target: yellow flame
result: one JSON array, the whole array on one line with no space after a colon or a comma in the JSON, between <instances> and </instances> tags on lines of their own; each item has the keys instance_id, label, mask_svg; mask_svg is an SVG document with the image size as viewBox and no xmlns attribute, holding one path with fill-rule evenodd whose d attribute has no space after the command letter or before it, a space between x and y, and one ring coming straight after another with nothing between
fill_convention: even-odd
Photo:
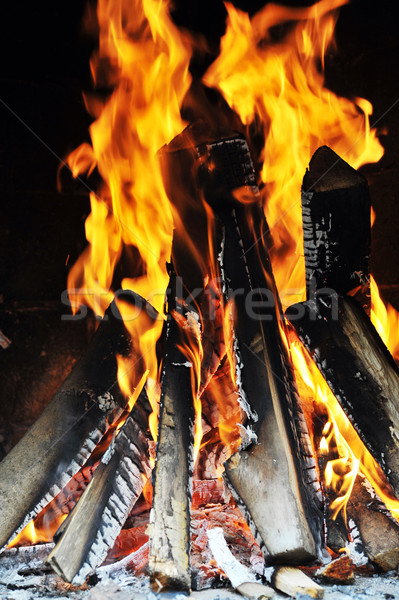
<instances>
[{"instance_id":1,"label":"yellow flame","mask_svg":"<svg viewBox=\"0 0 399 600\"><path fill-rule=\"evenodd\" d=\"M388 303L385 305L380 296L377 284L372 276L370 279L371 303L371 310L370 317L373 324L384 343L396 361L399 361L399 313Z\"/></svg>"},{"instance_id":2,"label":"yellow flame","mask_svg":"<svg viewBox=\"0 0 399 600\"><path fill-rule=\"evenodd\" d=\"M384 152L376 137L376 131L370 129L369 119L372 109L370 102L360 98L352 101L338 96L324 87L323 65L325 50L331 46L338 7L347 0L323 0L311 7L304 9L292 9L270 4L252 18L227 3L228 18L226 33L222 39L220 55L207 71L204 80L207 85L217 87L248 128L254 121L263 132L265 141L261 159L263 163L261 178L264 185L261 193L274 244L271 254L274 274L284 308L305 298L303 246L301 218L300 191L303 177L311 156L320 145L328 145L354 167L379 160ZM271 27L289 21L297 22L281 40L273 42Z\"/></svg>"},{"instance_id":3,"label":"yellow flame","mask_svg":"<svg viewBox=\"0 0 399 600\"><path fill-rule=\"evenodd\" d=\"M296 336L290 335L290 348L296 379L301 390L304 385L315 401L323 403L328 412L328 421L323 430L323 451L327 452L332 440L340 457L327 462L325 477L326 485L332 489L338 494L331 506L334 519L341 509L346 516L346 505L351 493L358 470L363 473L390 511L393 517L399 520L399 500L395 499L391 489L381 469L364 445L319 371L306 350Z\"/></svg>"},{"instance_id":4,"label":"yellow flame","mask_svg":"<svg viewBox=\"0 0 399 600\"><path fill-rule=\"evenodd\" d=\"M68 158L74 177L91 170L96 166L104 182L103 188L91 196L92 212L86 222L86 234L89 246L70 271L68 282L73 309L84 302L101 316L112 298L112 283L114 270L124 248L136 247L135 259L126 272L121 287L133 289L148 299L155 289L159 292L152 300L157 310L162 311L164 293L168 279L165 264L170 258L173 223L172 209L164 188L157 152L184 128L184 124L180 116L180 106L190 84L188 68L191 53L183 36L171 21L166 0L99 0L97 13L100 30L99 51L92 61L92 70L95 81L113 87L113 92L103 105L100 115L90 128L91 144L83 144Z\"/></svg>"},{"instance_id":5,"label":"yellow flame","mask_svg":"<svg viewBox=\"0 0 399 600\"><path fill-rule=\"evenodd\" d=\"M62 523L66 518L68 514L61 514L57 519L53 519L50 523L46 522L46 527L40 527L35 524L35 520L30 521L25 527L7 546L8 549L20 546L33 545L39 543L44 543L52 541L53 536Z\"/></svg>"}]
</instances>

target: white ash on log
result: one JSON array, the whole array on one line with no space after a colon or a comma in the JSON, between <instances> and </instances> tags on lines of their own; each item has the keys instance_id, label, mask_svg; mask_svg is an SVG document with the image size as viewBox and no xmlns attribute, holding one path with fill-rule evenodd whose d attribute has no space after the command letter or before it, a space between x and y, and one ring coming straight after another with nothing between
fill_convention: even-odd
<instances>
[{"instance_id":1,"label":"white ash on log","mask_svg":"<svg viewBox=\"0 0 399 600\"><path fill-rule=\"evenodd\" d=\"M399 495L399 369L364 311L356 301L349 297L332 297L329 301L317 297L313 300L294 305L286 313L300 339L309 352L350 421L368 450L380 466L397 496Z\"/></svg>"},{"instance_id":2,"label":"white ash on log","mask_svg":"<svg viewBox=\"0 0 399 600\"><path fill-rule=\"evenodd\" d=\"M39 418L0 464L0 493L2 500L0 504L0 549L5 545L62 490L86 461L111 424L122 415L126 402L117 384L117 365L116 354L133 357L135 352L114 300L109 308L85 354L62 385ZM123 292L123 299L141 309L149 320L154 320L158 314L145 300L131 292Z\"/></svg>"},{"instance_id":3,"label":"white ash on log","mask_svg":"<svg viewBox=\"0 0 399 600\"><path fill-rule=\"evenodd\" d=\"M361 174L351 167L326 145L315 151L303 180L302 193L302 205L304 248L306 271L307 299L311 298L316 291L325 288L331 288L341 295L360 287L369 294L369 261L371 232L370 219L370 200L367 181Z\"/></svg>"},{"instance_id":4,"label":"white ash on log","mask_svg":"<svg viewBox=\"0 0 399 600\"><path fill-rule=\"evenodd\" d=\"M61 535L57 534L57 544L46 560L51 567L67 581L76 585L82 584L90 573L103 562L140 494L151 473L149 445L150 437L148 419L151 409L145 390L143 389L121 429L103 457L91 481L74 509L63 524Z\"/></svg>"},{"instance_id":5,"label":"white ash on log","mask_svg":"<svg viewBox=\"0 0 399 600\"><path fill-rule=\"evenodd\" d=\"M378 498L367 480L358 475L350 498L347 507L348 523L352 530L356 533L357 543L361 543L365 553L371 562L383 571L389 571L397 568L399 564L399 526L383 504Z\"/></svg>"},{"instance_id":6,"label":"white ash on log","mask_svg":"<svg viewBox=\"0 0 399 600\"><path fill-rule=\"evenodd\" d=\"M180 317L185 317L181 299L176 297L176 276L172 272L170 281L167 311L166 337L161 385L161 394L156 461L153 473L153 500L150 522L150 547L149 560L151 585L155 591L180 590L189 591L191 587L191 580L189 559L190 547L190 519L191 485L193 466L193 443L194 409L192 380L193 374L193 367L179 348L183 342L181 326L176 319L180 311Z\"/></svg>"},{"instance_id":7,"label":"white ash on log","mask_svg":"<svg viewBox=\"0 0 399 600\"><path fill-rule=\"evenodd\" d=\"M241 406L248 414L247 424L257 436L257 442L235 454L226 464L226 479L236 500L263 540L265 559L271 562L298 564L317 558L321 549L323 524L319 493L320 485L308 433L293 378L291 364L281 336L279 321L281 317L278 296L266 247L268 229L257 191L254 170L246 141L239 135L199 147L201 162L198 178L206 199L213 207L218 217L222 238L219 257L222 276L225 284L227 299L234 298L236 314L235 335L236 372ZM246 202L235 201L240 195Z\"/></svg>"},{"instance_id":8,"label":"white ash on log","mask_svg":"<svg viewBox=\"0 0 399 600\"><path fill-rule=\"evenodd\" d=\"M237 560L229 549L224 536L223 529L219 528L208 529L207 535L208 539L208 543L218 567L222 569L230 581L233 587L243 596L250 600L268 600L274 596L275 592L271 587L263 585L257 581L255 574Z\"/></svg>"}]
</instances>

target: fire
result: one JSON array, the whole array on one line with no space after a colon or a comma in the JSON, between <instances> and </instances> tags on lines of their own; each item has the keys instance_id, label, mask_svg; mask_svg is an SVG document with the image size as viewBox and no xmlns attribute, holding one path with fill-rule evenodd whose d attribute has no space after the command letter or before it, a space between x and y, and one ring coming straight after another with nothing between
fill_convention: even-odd
<instances>
[{"instance_id":1,"label":"fire","mask_svg":"<svg viewBox=\"0 0 399 600\"><path fill-rule=\"evenodd\" d=\"M371 302L371 312L370 317L372 322L381 338L396 361L399 361L399 338L398 334L399 328L399 313L388 303L385 305L381 299L377 284L372 276L370 280Z\"/></svg>"},{"instance_id":2,"label":"fire","mask_svg":"<svg viewBox=\"0 0 399 600\"><path fill-rule=\"evenodd\" d=\"M357 474L359 470L363 473L390 511L393 517L399 520L399 500L395 499L388 483L379 466L364 445L319 371L303 346L294 333L290 331L289 339L291 355L294 366L296 378L300 392L306 397L311 397L316 404L321 403L327 411L328 417L318 450L326 454L333 444L336 448L338 458L328 461L324 475L326 486L335 491L337 495L331 506L333 519L342 509L346 518L346 505L349 499Z\"/></svg>"},{"instance_id":3,"label":"fire","mask_svg":"<svg viewBox=\"0 0 399 600\"><path fill-rule=\"evenodd\" d=\"M128 3L123 0L99 0L97 11L99 30L99 49L91 64L95 84L113 87L113 92L102 106L97 99L85 98L88 109L98 117L90 127L91 145L83 144L69 156L68 163L75 177L97 168L104 183L99 191L91 194L92 211L86 222L86 236L89 243L86 250L71 269L68 280L68 288L73 310L83 303L91 307L96 313L102 315L112 299L113 278L116 265L123 254L133 254L135 259L122 276L121 287L133 289L151 302L161 313L168 279L166 263L170 258L173 227L172 209L164 188L157 152L183 129L184 125L180 115L180 106L190 84L188 69L190 51L182 35L170 19L167 1L137 0Z\"/></svg>"},{"instance_id":4,"label":"fire","mask_svg":"<svg viewBox=\"0 0 399 600\"><path fill-rule=\"evenodd\" d=\"M95 119L90 128L91 144L84 143L66 159L75 178L98 170L103 182L101 188L90 194L91 212L86 222L87 248L71 269L68 278L69 296L74 313L84 303L101 317L119 288L133 290L150 302L159 313L159 318L132 317L130 305L117 297L116 302L137 353L136 357L117 356L119 385L131 409L146 379L146 388L153 410L150 420L151 433L156 440L159 396L159 369L155 349L163 324L163 306L169 277L165 266L171 256L173 229L181 222L166 193L157 152L185 128L180 110L191 83L189 68L191 49L189 39L171 22L168 0L98 0L99 48L91 63L95 84L113 91L104 101L85 95L86 107ZM323 0L310 8L295 9L269 4L252 18L226 2L228 21L219 56L204 75L204 84L218 88L250 133L251 124L263 132L264 146L259 157L262 201L273 239L271 254L273 271L284 307L305 299L305 282L301 223L300 192L303 175L313 153L322 144L328 145L355 168L381 158L383 150L369 121L373 106L366 100L340 98L325 87L323 73L325 52L332 47L337 11L348 0ZM318 371L299 342L283 338L292 357L300 387L326 408L328 417L318 451L325 452L335 443L339 457L328 462L325 476L327 485L336 490L338 496L332 506L335 515L344 510L358 470L364 473L395 516L399 516L399 502L393 499L381 470L369 454ZM193 367L193 393L195 408L195 457L200 450L202 434L200 396L202 344L199 333L193 340L183 336L182 349ZM232 383L236 377L232 333L232 305L224 306L224 335ZM386 331L386 319L393 319L390 306L384 311L372 281L373 320L381 335ZM227 446L237 448L239 441L236 420L231 418L220 424L220 436ZM12 543L17 546L23 540L41 541L40 533L32 521ZM222 408L225 389L214 384L213 395ZM213 249L210 235L209 252L211 257L208 275L212 278L219 276L213 269ZM277 25L284 25L284 33L277 41L272 30ZM389 336L385 343L399 357L399 348ZM211 223L210 207L205 207Z\"/></svg>"},{"instance_id":5,"label":"fire","mask_svg":"<svg viewBox=\"0 0 399 600\"><path fill-rule=\"evenodd\" d=\"M185 318L177 312L173 310L172 314L180 326L180 331L182 340L179 348L191 367L191 384L195 415L194 432L193 461L196 462L200 448L202 437L202 408L199 393L201 381L201 364L203 355L203 351L200 319L198 314L193 311L187 313Z\"/></svg>"},{"instance_id":6,"label":"fire","mask_svg":"<svg viewBox=\"0 0 399 600\"><path fill-rule=\"evenodd\" d=\"M44 543L52 541L54 535L67 516L67 514L61 514L55 519L39 519L40 514L35 520L31 520L19 534L8 544L7 548L19 547L20 546L34 545L40 543Z\"/></svg>"},{"instance_id":7,"label":"fire","mask_svg":"<svg viewBox=\"0 0 399 600\"><path fill-rule=\"evenodd\" d=\"M333 33L338 9L347 0L323 0L310 8L295 9L269 4L252 18L227 3L228 19L226 33L222 39L220 55L207 71L204 80L207 85L217 87L248 128L253 125L264 134L264 146L260 158L262 162L261 179L264 186L261 192L265 211L273 239L271 255L274 274L284 308L305 299L305 277L301 220L300 192L303 176L312 155L319 146L325 144L329 146L355 168L368 162L378 161L384 152L368 121L373 107L367 100L359 98L352 101L338 96L324 87L323 69L325 52L333 45ZM274 41L272 29L275 25L295 23L281 39Z\"/></svg>"}]
</instances>

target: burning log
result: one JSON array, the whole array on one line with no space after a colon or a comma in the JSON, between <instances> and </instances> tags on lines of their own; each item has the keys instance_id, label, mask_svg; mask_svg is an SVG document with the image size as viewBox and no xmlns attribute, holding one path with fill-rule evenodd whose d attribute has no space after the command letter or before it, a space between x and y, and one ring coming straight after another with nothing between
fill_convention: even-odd
<instances>
[{"instance_id":1,"label":"burning log","mask_svg":"<svg viewBox=\"0 0 399 600\"><path fill-rule=\"evenodd\" d=\"M240 404L248 419L248 438L260 442L237 454L227 465L226 477L238 502L245 507L250 522L255 525L265 545L265 555L273 560L300 562L316 558L321 545L323 522L319 499L315 496L319 489L318 478L306 428L292 376L291 367L279 328L280 312L276 289L266 248L268 229L260 203L253 165L245 139L237 134L222 134L217 141L209 141L209 131L198 124L190 127L166 147L162 153L168 173L168 193L173 203L179 208L187 196L196 198L197 224L204 216L200 209L203 197L217 214L216 225L219 248L219 266L214 265L212 272L220 272L227 300L234 300L237 317L235 336L236 370ZM183 267L188 253L179 252L177 246L176 255ZM208 241L199 239L198 248L205 247ZM197 240L199 234L190 232L190 237Z\"/></svg>"},{"instance_id":2,"label":"burning log","mask_svg":"<svg viewBox=\"0 0 399 600\"><path fill-rule=\"evenodd\" d=\"M227 299L234 298L236 312L235 351L237 358L236 374L240 393L240 404L247 414L249 426L253 429L258 442L236 454L226 463L226 477L236 500L243 509L263 540L266 559L273 562L298 563L316 558L321 547L322 515L316 492L320 488L307 430L293 379L290 362L280 332L280 307L266 246L268 228L259 202L251 158L245 140L238 136L210 144L206 148L199 175L203 180L204 196L217 212L222 233L220 268L227 291ZM237 202L233 197L240 197L244 202Z\"/></svg>"},{"instance_id":3,"label":"burning log","mask_svg":"<svg viewBox=\"0 0 399 600\"><path fill-rule=\"evenodd\" d=\"M347 508L348 522L352 532L352 536L356 538L357 543L361 543L365 553L371 562L384 571L394 570L399 565L399 527L380 500L379 502L366 479L361 480L358 475Z\"/></svg>"},{"instance_id":4,"label":"burning log","mask_svg":"<svg viewBox=\"0 0 399 600\"><path fill-rule=\"evenodd\" d=\"M148 420L151 409L145 390L143 389L118 435L105 454L92 479L75 508L61 527L61 532L57 533L57 544L46 560L51 567L67 581L76 585L82 584L89 573L102 563L131 510L141 493L145 482L151 474L149 451L149 435Z\"/></svg>"},{"instance_id":5,"label":"burning log","mask_svg":"<svg viewBox=\"0 0 399 600\"><path fill-rule=\"evenodd\" d=\"M181 308L180 299L176 297L176 276L172 273L168 303L168 322L166 328L166 339L162 380L156 461L153 478L154 495L150 523L150 573L151 585L156 591L167 590L190 590L191 584L189 559L190 547L190 518L191 482L193 467L193 431L194 413L193 409L192 366L179 348L182 343L181 328L176 319Z\"/></svg>"},{"instance_id":6,"label":"burning log","mask_svg":"<svg viewBox=\"0 0 399 600\"><path fill-rule=\"evenodd\" d=\"M111 424L121 416L126 402L119 389L117 382L117 353L134 357L134 349L114 300L107 311L87 351L38 419L22 439L11 451L0 464L0 493L2 500L0 507L0 549L55 497L84 464ZM147 318L153 321L156 317L156 311L136 294L127 292L120 296L147 314Z\"/></svg>"},{"instance_id":7,"label":"burning log","mask_svg":"<svg viewBox=\"0 0 399 600\"><path fill-rule=\"evenodd\" d=\"M344 161L327 146L323 146L316 151L311 160L303 181L302 194L302 204L304 247L306 274L307 298L311 298L318 289L329 288L340 294L345 294L356 288L363 287L368 291L369 281L369 261L371 230L370 223L370 201L367 180Z\"/></svg>"},{"instance_id":8,"label":"burning log","mask_svg":"<svg viewBox=\"0 0 399 600\"><path fill-rule=\"evenodd\" d=\"M350 584L354 582L354 566L349 555L345 553L326 565L324 565L316 571L316 576L326 583L339 583Z\"/></svg>"},{"instance_id":9,"label":"burning log","mask_svg":"<svg viewBox=\"0 0 399 600\"><path fill-rule=\"evenodd\" d=\"M350 297L332 298L330 304L325 300L316 297L314 301L309 301L292 306L287 314L300 339L307 349L366 447L382 469L397 496L399 495L399 412L397 402L399 395L399 370L362 308Z\"/></svg>"}]
</instances>

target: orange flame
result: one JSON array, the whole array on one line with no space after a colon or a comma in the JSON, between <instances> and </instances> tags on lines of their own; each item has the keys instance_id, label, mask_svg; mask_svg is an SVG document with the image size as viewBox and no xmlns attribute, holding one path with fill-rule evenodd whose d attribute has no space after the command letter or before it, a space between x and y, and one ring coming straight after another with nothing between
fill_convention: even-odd
<instances>
[{"instance_id":1,"label":"orange flame","mask_svg":"<svg viewBox=\"0 0 399 600\"><path fill-rule=\"evenodd\" d=\"M164 189L157 152L184 128L184 124L180 116L180 106L190 84L188 69L190 51L182 35L169 18L168 2L155 0L99 0L97 12L100 34L98 53L92 61L92 71L95 82L114 87L113 92L102 107L100 115L90 128L92 145L83 144L69 156L68 162L75 177L96 167L105 183L98 194L91 193L92 212L86 222L86 235L89 245L69 273L68 285L72 308L76 311L79 304L85 303L101 316L112 298L113 272L124 248L135 247L137 259L124 276L121 287L133 289L151 302L161 312L168 278L165 264L170 258L173 223L172 209ZM86 103L90 109L90 99L86 96ZM96 113L100 104L96 101Z\"/></svg>"},{"instance_id":2,"label":"orange flame","mask_svg":"<svg viewBox=\"0 0 399 600\"><path fill-rule=\"evenodd\" d=\"M372 105L364 99L349 100L336 95L324 87L323 67L325 51L331 47L338 6L345 4L347 0L323 0L309 8L295 9L269 4L252 18L227 3L228 19L226 33L222 39L220 55L207 71L204 80L207 85L216 87L221 91L229 105L239 114L243 123L248 126L255 122L257 129L262 128L265 141L261 159L263 163L261 177L264 187L261 193L274 244L271 254L274 274L284 308L305 299L305 277L301 220L300 192L303 176L313 153L322 144L328 145L354 167L379 160L384 152L369 124ZM297 22L279 42L273 42L271 28L276 25L293 21Z\"/></svg>"},{"instance_id":3,"label":"orange flame","mask_svg":"<svg viewBox=\"0 0 399 600\"><path fill-rule=\"evenodd\" d=\"M31 520L25 527L7 546L8 549L21 546L34 545L40 543L51 542L54 535L62 523L66 518L68 514L60 514L56 519L46 520L42 523L38 523L38 519Z\"/></svg>"},{"instance_id":4,"label":"orange flame","mask_svg":"<svg viewBox=\"0 0 399 600\"><path fill-rule=\"evenodd\" d=\"M328 421L323 431L323 436L319 450L327 452L330 444L333 439L340 457L328 462L326 467L325 478L326 485L332 489L338 494L331 506L334 519L342 509L346 519L346 505L350 496L358 470L363 473L390 511L393 517L399 520L399 500L395 499L391 489L381 469L364 445L319 371L306 350L294 333L290 331L290 347L292 360L294 365L295 375L300 391L317 402L323 403L328 413Z\"/></svg>"},{"instance_id":5,"label":"orange flame","mask_svg":"<svg viewBox=\"0 0 399 600\"><path fill-rule=\"evenodd\" d=\"M182 339L182 343L178 345L178 347L191 366L191 383L195 414L194 429L193 462L196 462L199 453L202 437L202 408L199 393L201 378L201 364L203 356L203 350L201 334L201 327L198 314L194 312L188 312L185 318L175 311L171 313L179 325Z\"/></svg>"},{"instance_id":6,"label":"orange flame","mask_svg":"<svg viewBox=\"0 0 399 600\"><path fill-rule=\"evenodd\" d=\"M371 277L370 280L371 302L371 311L370 316L371 320L382 340L396 361L399 361L399 313L388 303L385 305L380 296L378 287L373 277Z\"/></svg>"}]
</instances>

